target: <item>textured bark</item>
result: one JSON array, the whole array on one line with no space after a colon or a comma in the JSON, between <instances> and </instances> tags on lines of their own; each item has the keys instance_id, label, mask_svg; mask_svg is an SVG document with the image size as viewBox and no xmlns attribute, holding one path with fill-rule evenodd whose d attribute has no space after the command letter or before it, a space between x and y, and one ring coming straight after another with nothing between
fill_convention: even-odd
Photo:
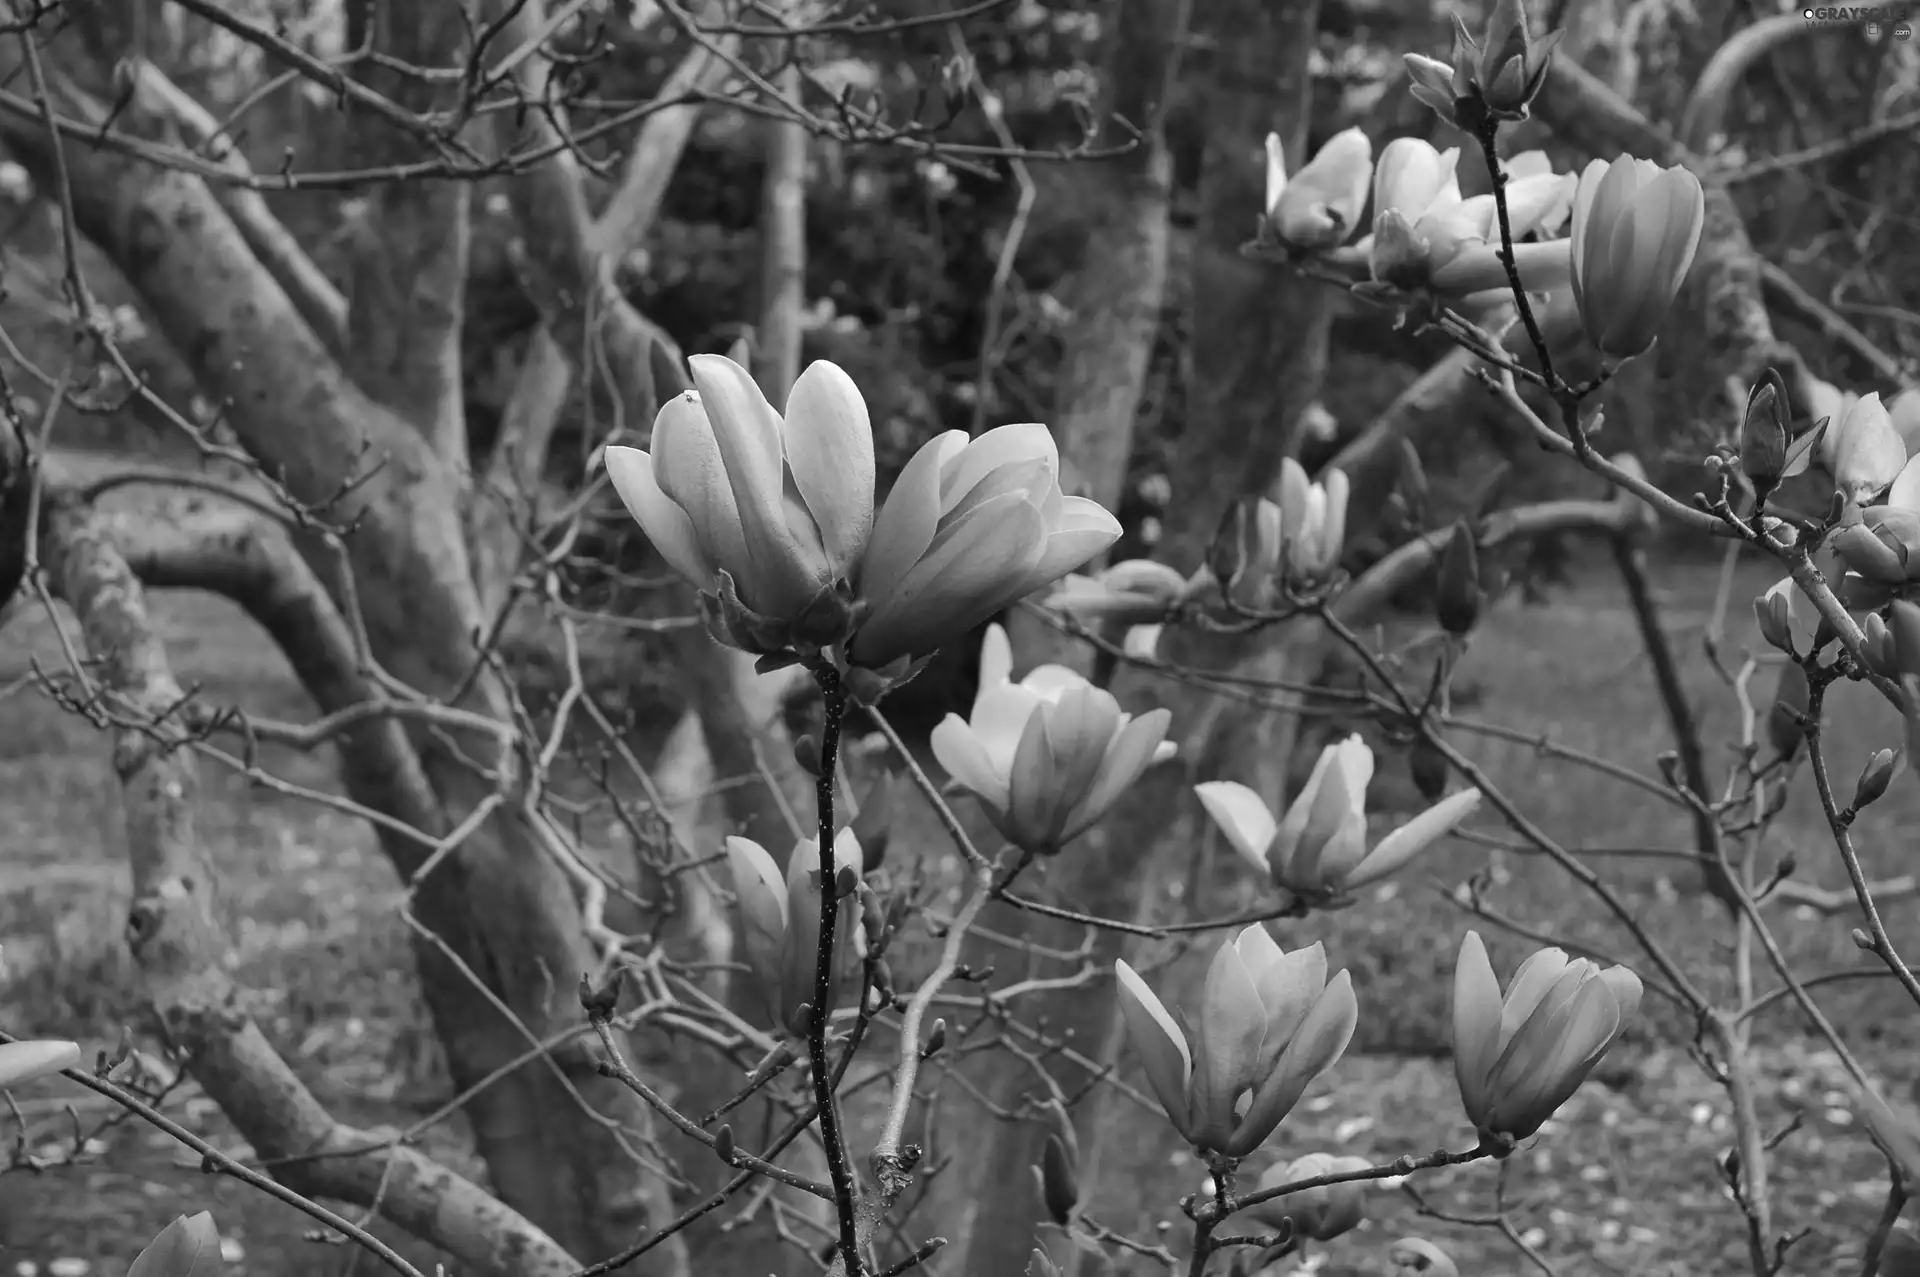
<instances>
[{"instance_id":1,"label":"textured bark","mask_svg":"<svg viewBox=\"0 0 1920 1277\"><path fill-rule=\"evenodd\" d=\"M127 937L161 1030L243 1137L268 1161L377 1144L381 1136L338 1124L293 1073L252 1020L225 964L232 945L220 919L213 868L197 833L197 768L176 709L187 702L148 617L142 588L105 521L61 491L49 492L41 543L51 591L73 609L107 704L122 723L114 733L114 766L119 778L133 890ZM448 1251L472 1272L500 1277L568 1274L580 1266L559 1244L489 1194L413 1149L404 1147L289 1162L275 1169L276 1177L299 1192L372 1208L425 1241ZM145 523L130 542L150 554L156 541L170 543L173 573L221 575L226 554L218 538L202 543L171 525ZM316 586L298 584L304 565L285 547L286 580L258 582L293 617L304 595L313 618L327 607Z\"/></svg>"},{"instance_id":2,"label":"textured bark","mask_svg":"<svg viewBox=\"0 0 1920 1277\"><path fill-rule=\"evenodd\" d=\"M426 435L436 452L460 474L467 466L467 450L460 346L470 234L471 186L466 182L385 182L373 188L353 240L345 368L360 388ZM356 60L353 71L361 82L412 112L424 115L457 107L463 87L456 81L428 79L387 63L450 72L462 66L466 33L473 29L475 13L459 0L377 0L349 8L349 48L370 47L385 57ZM351 123L355 163L372 169L431 158L421 140L347 101L343 106Z\"/></svg>"},{"instance_id":3,"label":"textured bark","mask_svg":"<svg viewBox=\"0 0 1920 1277\"><path fill-rule=\"evenodd\" d=\"M1325 360L1327 310L1323 289L1240 257L1262 205L1261 144L1268 130L1280 132L1292 157L1304 150L1309 101L1308 53L1314 45L1318 5L1234 0L1197 9L1196 29L1213 38L1211 58L1195 58L1186 75L1204 90L1208 146L1194 256L1193 375L1189 390L1190 415L1176 447L1165 556L1188 567L1197 563L1227 500L1238 493L1263 491L1273 480L1299 411L1315 396ZM1183 878L1193 843L1190 783L1212 776L1213 742L1192 730L1199 707L1162 684L1117 687L1135 713L1170 699L1183 757L1150 772L1108 820L1047 867L1045 893L1059 902L1096 915L1132 919L1152 901L1175 865ZM1035 1122L996 1124L980 1172L968 1178L967 1250L955 1271L970 1274L1022 1272L1041 1214L1029 1169L1037 1160L1045 1129ZM1103 986L1021 1004L1024 1012L1096 1060L1113 1060L1120 1045L1113 998ZM1108 1092L1097 1088L1075 1115L1082 1146L1082 1197L1099 1213L1109 1135L1135 1119L1111 1108ZM1083 941L1080 931L1026 914L991 922L1041 944L1071 951ZM1008 1071L997 1078L993 1098L1003 1107L1020 1110L1033 1088L1031 1077ZM1245 653L1195 648L1180 655L1190 664L1219 668ZM1091 960L1104 967L1125 950L1116 936L1100 933ZM1091 1080L1069 1066L1053 1069L1069 1095ZM1263 657L1269 673L1281 657Z\"/></svg>"},{"instance_id":4,"label":"textured bark","mask_svg":"<svg viewBox=\"0 0 1920 1277\"><path fill-rule=\"evenodd\" d=\"M1072 463L1087 495L1112 510L1119 506L1131 457L1134 420L1144 388L1167 284L1172 161L1165 134L1166 117L1175 92L1192 0L1109 0L1102 24L1112 32L1103 66L1101 118L1121 117L1143 134L1134 149L1114 162L1083 166L1077 174L1090 220L1084 235L1084 262L1058 293L1075 316L1066 333L1056 384L1052 423L1061 451Z\"/></svg>"},{"instance_id":5,"label":"textured bark","mask_svg":"<svg viewBox=\"0 0 1920 1277\"><path fill-rule=\"evenodd\" d=\"M506 692L490 671L470 680L481 617L462 530L460 477L420 431L375 401L348 379L259 262L202 181L71 146L66 156L78 226L116 263L195 370L207 394L222 400L241 443L296 496L355 528L345 543L373 654L389 672L429 696L446 697L472 682L464 704L508 722ZM466 1089L521 1057L529 1044L580 1023L569 989L577 974L594 966L568 876L504 813L490 821L416 888L415 914L460 960L451 962L437 947L423 948L422 983L457 1086ZM573 1042L483 1090L467 1110L501 1198L575 1253L592 1256L627 1244L635 1228L669 1208L663 1190L652 1196L631 1147L649 1131L648 1112L616 1083L601 1078L585 1045ZM486 758L495 742L409 733L441 810L433 829L446 832L492 790L462 756ZM51 158L43 132L10 119L5 135L15 155L44 176ZM383 835L388 854L403 864L407 842ZM392 794L355 795L380 810Z\"/></svg>"}]
</instances>

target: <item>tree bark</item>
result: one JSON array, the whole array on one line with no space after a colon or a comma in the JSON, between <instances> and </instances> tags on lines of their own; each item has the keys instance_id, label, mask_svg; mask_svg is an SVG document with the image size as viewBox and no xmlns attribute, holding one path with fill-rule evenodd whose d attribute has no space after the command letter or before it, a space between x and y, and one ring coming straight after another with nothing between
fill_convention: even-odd
<instances>
[{"instance_id":1,"label":"tree bark","mask_svg":"<svg viewBox=\"0 0 1920 1277\"><path fill-rule=\"evenodd\" d=\"M373 1209L487 1277L562 1277L580 1266L557 1242L478 1187L413 1149L335 1122L262 1034L226 968L231 942L220 919L215 874L197 833L197 768L180 707L192 705L171 672L166 652L148 619L142 587L120 550L110 524L66 491L48 490L40 538L50 591L73 609L100 682L101 706L115 716L114 747L133 883L128 941L162 1032L209 1094L281 1180L296 1191ZM324 595L283 540L282 575L263 557L259 594L290 622L319 620L319 636L342 633ZM144 522L130 543L178 575L230 574L234 541L181 536L181 528Z\"/></svg>"},{"instance_id":2,"label":"tree bark","mask_svg":"<svg viewBox=\"0 0 1920 1277\"><path fill-rule=\"evenodd\" d=\"M343 542L372 653L388 673L429 697L445 698L466 687L463 705L509 723L507 691L490 669L473 678L481 616L462 529L462 478L424 433L354 385L251 251L202 180L71 145L65 149L77 226L113 260L190 363L209 395L228 404L228 419L246 449L298 499L354 530ZM585 1045L571 1041L541 1061L514 1067L529 1047L580 1023L570 990L580 973L596 966L566 869L542 849L507 805L414 888L417 920L446 944L422 947L422 984L457 1087L465 1090L500 1070L504 1077L481 1090L467 1110L500 1197L572 1252L592 1257L628 1244L636 1228L671 1209L662 1185L647 1186L635 1145L650 1129L649 1115L634 1097L599 1073ZM408 732L440 809L428 832L444 834L494 790L465 757L490 758L497 741ZM13 151L47 186L53 151L40 128L9 118L4 133ZM381 842L404 876L420 868L419 844L384 832ZM363 775L356 799L381 812L399 801L387 786ZM667 1269L679 1267L677 1253L662 1247ZM323 572L340 565L315 557Z\"/></svg>"},{"instance_id":3,"label":"tree bark","mask_svg":"<svg viewBox=\"0 0 1920 1277\"><path fill-rule=\"evenodd\" d=\"M1205 85L1207 152L1194 257L1193 376L1189 391L1190 414L1177 446L1165 549L1171 562L1196 566L1226 500L1243 491L1260 492L1275 479L1297 413L1316 395L1326 353L1327 306L1319 288L1239 255L1262 207L1262 142L1269 129L1280 132L1292 157L1303 153L1311 88L1307 64L1317 24L1318 4L1234 0L1200 9L1195 26L1214 38L1212 57L1187 70L1193 84ZM1115 687L1134 713L1171 699L1183 757L1149 772L1107 821L1046 866L1045 897L1089 914L1132 920L1154 898L1172 868L1192 859L1190 783L1216 774L1212 741L1193 729L1197 706L1146 683ZM1022 1272L1042 1216L1029 1168L1036 1164L1046 1127L1030 1121L995 1124L979 1171L969 1177L971 1212L961 1273ZM1067 1040L1096 1061L1113 1061L1119 1050L1119 1026L1109 986L1102 985L1020 1004L1053 1038ZM1082 1148L1082 1200L1099 1212L1109 1135L1129 1125L1098 1087L1075 1115ZM1072 951L1083 941L1079 930L1025 913L991 923L1038 944ZM1028 1076L1007 1072L993 1094L1000 1107L1031 1113ZM1119 936L1096 934L1090 962L1103 970L1125 951ZM1216 668L1240 655L1195 647L1186 663ZM1063 1066L1055 1071L1066 1094L1075 1095L1093 1079ZM1142 1206L1129 1197L1113 1203L1125 1212Z\"/></svg>"}]
</instances>

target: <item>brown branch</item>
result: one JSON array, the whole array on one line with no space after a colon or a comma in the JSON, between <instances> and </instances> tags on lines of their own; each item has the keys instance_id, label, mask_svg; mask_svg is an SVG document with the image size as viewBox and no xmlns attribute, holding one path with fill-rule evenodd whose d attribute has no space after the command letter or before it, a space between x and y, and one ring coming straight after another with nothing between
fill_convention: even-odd
<instances>
[{"instance_id":1,"label":"brown branch","mask_svg":"<svg viewBox=\"0 0 1920 1277\"><path fill-rule=\"evenodd\" d=\"M580 1265L554 1241L477 1186L407 1146L317 1159L310 1154L380 1144L376 1136L338 1124L286 1064L244 1010L242 996L222 965L231 945L216 915L212 866L197 833L197 771L192 751L177 745L185 735L171 717L185 699L146 612L143 591L103 521L63 491L49 493L42 538L49 584L78 617L89 655L100 664L102 690L118 712L157 726L117 731L113 759L120 780L134 895L128 930L130 947L145 979L147 996L171 1045L185 1055L189 1070L264 1159L307 1156L276 1176L295 1191L378 1209L395 1223L482 1273L508 1277L572 1273Z\"/></svg>"},{"instance_id":2,"label":"brown branch","mask_svg":"<svg viewBox=\"0 0 1920 1277\"><path fill-rule=\"evenodd\" d=\"M1760 262L1761 283L1770 302L1849 348L1872 367L1882 377L1903 389L1915 384L1905 364L1882 349L1850 322L1803 287L1783 268L1764 260Z\"/></svg>"}]
</instances>

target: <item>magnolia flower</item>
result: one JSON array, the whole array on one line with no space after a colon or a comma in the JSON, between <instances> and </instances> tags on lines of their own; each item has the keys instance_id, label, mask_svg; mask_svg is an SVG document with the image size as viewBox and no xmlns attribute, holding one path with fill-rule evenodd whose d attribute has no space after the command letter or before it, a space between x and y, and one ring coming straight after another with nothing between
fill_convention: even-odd
<instances>
[{"instance_id":1,"label":"magnolia flower","mask_svg":"<svg viewBox=\"0 0 1920 1277\"><path fill-rule=\"evenodd\" d=\"M1295 1191L1262 1201L1245 1212L1268 1227L1279 1230L1291 1227L1293 1236L1328 1241L1356 1227L1364 1219L1367 1182L1358 1180ZM1371 1165L1365 1158L1316 1152L1271 1167L1258 1178L1256 1192L1264 1192L1290 1184L1332 1175L1364 1171Z\"/></svg>"},{"instance_id":2,"label":"magnolia flower","mask_svg":"<svg viewBox=\"0 0 1920 1277\"><path fill-rule=\"evenodd\" d=\"M1578 1088L1637 1011L1642 995L1641 981L1625 967L1605 968L1585 959L1571 959L1559 948L1540 949L1522 964L1503 998L1480 937L1470 930L1463 940L1456 965L1452 1035L1456 1077L1467 1115L1485 1140L1522 1140L1533 1134Z\"/></svg>"},{"instance_id":3,"label":"magnolia flower","mask_svg":"<svg viewBox=\"0 0 1920 1277\"><path fill-rule=\"evenodd\" d=\"M1830 445L1830 464L1838 491L1850 501L1862 505L1893 482L1907 463L1907 448L1878 394L1874 393L1854 399L1828 429L1823 442Z\"/></svg>"},{"instance_id":4,"label":"magnolia flower","mask_svg":"<svg viewBox=\"0 0 1920 1277\"><path fill-rule=\"evenodd\" d=\"M1330 901L1391 875L1477 810L1482 794L1476 789L1456 793L1412 819L1368 850L1365 796L1376 763L1372 752L1357 734L1323 750L1304 786L1278 822L1253 790L1235 782L1207 782L1194 787L1206 811L1238 853L1278 886L1308 901Z\"/></svg>"},{"instance_id":5,"label":"magnolia flower","mask_svg":"<svg viewBox=\"0 0 1920 1277\"><path fill-rule=\"evenodd\" d=\"M1172 757L1176 746L1164 740L1171 715L1159 708L1135 718L1122 712L1115 697L1064 666L1042 664L1017 683L1011 680L1012 656L1005 629L990 625L982 645L979 688L969 720L950 713L931 733L932 752L949 774L976 797L995 827L1014 845L1039 854L1054 854L1098 821L1148 766Z\"/></svg>"},{"instance_id":6,"label":"magnolia flower","mask_svg":"<svg viewBox=\"0 0 1920 1277\"><path fill-rule=\"evenodd\" d=\"M1339 564L1344 544L1349 483L1345 470L1330 467L1319 482L1310 481L1301 464L1290 457L1283 460L1278 489L1279 540L1278 569L1285 578L1296 583L1314 583L1328 576Z\"/></svg>"},{"instance_id":7,"label":"magnolia flower","mask_svg":"<svg viewBox=\"0 0 1920 1277\"><path fill-rule=\"evenodd\" d=\"M1754 608L1762 635L1771 645L1796 658L1813 651L1813 641L1822 619L1810 602L1801 603L1793 580L1789 577L1780 580L1754 601Z\"/></svg>"},{"instance_id":8,"label":"magnolia flower","mask_svg":"<svg viewBox=\"0 0 1920 1277\"><path fill-rule=\"evenodd\" d=\"M1876 586L1899 586L1910 580L1920 580L1920 461L1908 460L1890 485L1885 503L1859 510L1857 522L1850 516L1828 542L1838 558L1863 580Z\"/></svg>"},{"instance_id":9,"label":"magnolia flower","mask_svg":"<svg viewBox=\"0 0 1920 1277\"><path fill-rule=\"evenodd\" d=\"M1409 292L1429 288L1463 296L1488 289L1504 296L1510 284L1497 252L1500 240L1497 201L1492 193L1462 200L1456 173L1458 148L1440 152L1419 138L1401 138L1387 144L1376 170L1373 232L1355 247L1366 254L1374 280ZM1556 230L1570 214L1575 184L1571 174L1554 174L1544 153L1530 152L1507 162L1509 231L1516 242L1531 232ZM1567 243L1515 243L1516 262L1529 292L1565 285L1571 274L1571 256Z\"/></svg>"},{"instance_id":10,"label":"magnolia flower","mask_svg":"<svg viewBox=\"0 0 1920 1277\"><path fill-rule=\"evenodd\" d=\"M1167 564L1147 559L1134 559L1115 564L1095 576L1067 575L1047 602L1047 606L1083 621L1107 621L1128 625L1162 621L1188 595L1189 579Z\"/></svg>"},{"instance_id":11,"label":"magnolia flower","mask_svg":"<svg viewBox=\"0 0 1920 1277\"><path fill-rule=\"evenodd\" d=\"M1651 161L1625 156L1613 161L1594 160L1580 176L1572 216L1572 286L1589 337L1602 354L1621 360L1648 350L1693 261L1704 222L1704 194L1698 179L1683 167L1665 168Z\"/></svg>"},{"instance_id":12,"label":"magnolia flower","mask_svg":"<svg viewBox=\"0 0 1920 1277\"><path fill-rule=\"evenodd\" d=\"M1805 472L1815 449L1833 436L1825 419L1797 437L1792 431L1792 412L1785 382L1777 371L1770 367L1750 391L1742 428L1739 456L1741 467L1762 498L1783 480Z\"/></svg>"},{"instance_id":13,"label":"magnolia flower","mask_svg":"<svg viewBox=\"0 0 1920 1277\"><path fill-rule=\"evenodd\" d=\"M828 361L815 361L795 380L784 416L772 408L746 369L724 356L698 355L688 360L698 392L689 391L663 404L655 420L650 451L612 446L603 453L609 476L625 505L669 565L707 594L736 600L748 612L775 624L793 625L814 613L825 642L839 639L846 608L831 606L860 563L874 519L874 454L870 422L862 396L844 371ZM761 629L755 647L780 646L779 638Z\"/></svg>"},{"instance_id":14,"label":"magnolia flower","mask_svg":"<svg viewBox=\"0 0 1920 1277\"><path fill-rule=\"evenodd\" d=\"M1313 1079L1339 1059L1353 1034L1358 1008L1345 970L1327 980L1325 952L1320 944L1286 953L1258 923L1222 945L1209 969L1199 1001L1192 1046L1165 1007L1125 961L1115 963L1121 1009L1129 1041L1141 1057L1152 1089L1176 1130L1195 1148L1242 1158L1264 1143Z\"/></svg>"},{"instance_id":15,"label":"magnolia flower","mask_svg":"<svg viewBox=\"0 0 1920 1277\"><path fill-rule=\"evenodd\" d=\"M29 1083L66 1069L80 1067L83 1052L77 1042L57 1040L23 1040L0 1044L0 1090Z\"/></svg>"},{"instance_id":16,"label":"magnolia flower","mask_svg":"<svg viewBox=\"0 0 1920 1277\"><path fill-rule=\"evenodd\" d=\"M1473 41L1460 17L1455 16L1454 66L1470 68L1469 83L1494 119L1525 120L1529 105L1539 91L1551 64L1553 53L1565 32L1554 32L1536 43L1530 38L1527 17L1522 0L1497 0L1484 28L1481 42Z\"/></svg>"},{"instance_id":17,"label":"magnolia flower","mask_svg":"<svg viewBox=\"0 0 1920 1277\"><path fill-rule=\"evenodd\" d=\"M1346 241L1357 227L1367 198L1372 169L1371 141L1359 127L1352 127L1333 135L1307 164L1289 178L1283 144L1278 134L1269 134L1266 143L1267 160L1265 206L1267 222L1280 242L1302 250L1330 249Z\"/></svg>"},{"instance_id":18,"label":"magnolia flower","mask_svg":"<svg viewBox=\"0 0 1920 1277\"><path fill-rule=\"evenodd\" d=\"M819 943L822 881L818 840L808 839L797 842L784 877L769 853L757 842L733 835L725 841L741 919L741 934L747 965L756 978L772 1023L799 1037L806 1032L814 994ZM835 926L835 991L858 979L865 947L856 894L842 898ZM842 829L834 841L834 889L844 873L860 876L864 856L852 829Z\"/></svg>"},{"instance_id":19,"label":"magnolia flower","mask_svg":"<svg viewBox=\"0 0 1920 1277\"><path fill-rule=\"evenodd\" d=\"M870 548L858 576L859 599L870 609L845 648L852 663L872 669L905 665L1105 551L1121 534L1117 520L1094 501L1061 493L1058 453L1050 431L1039 423L1001 426L970 440L965 431L947 431L919 449L906 465L874 522Z\"/></svg>"},{"instance_id":20,"label":"magnolia flower","mask_svg":"<svg viewBox=\"0 0 1920 1277\"><path fill-rule=\"evenodd\" d=\"M1920 450L1920 388L1906 390L1895 396L1888 407L1891 420L1910 453Z\"/></svg>"}]
</instances>

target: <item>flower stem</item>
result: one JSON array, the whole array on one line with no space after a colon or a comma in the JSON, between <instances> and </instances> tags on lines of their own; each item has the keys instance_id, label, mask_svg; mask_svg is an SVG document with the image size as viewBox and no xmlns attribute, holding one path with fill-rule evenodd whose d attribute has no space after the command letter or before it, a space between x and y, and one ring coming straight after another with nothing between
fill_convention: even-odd
<instances>
[{"instance_id":1,"label":"flower stem","mask_svg":"<svg viewBox=\"0 0 1920 1277\"><path fill-rule=\"evenodd\" d=\"M821 879L819 938L811 1012L807 1028L807 1047L813 1086L837 1218L842 1266L846 1277L861 1277L863 1269L859 1251L855 1191L835 1096L835 1074L828 1056L827 1035L832 1006L836 929L840 908L834 851L836 766L842 725L848 703L841 676L833 666L823 661L810 668L822 694L824 711L816 792L818 850Z\"/></svg>"},{"instance_id":2,"label":"flower stem","mask_svg":"<svg viewBox=\"0 0 1920 1277\"><path fill-rule=\"evenodd\" d=\"M1541 362L1542 379L1557 393L1560 388L1544 333L1535 316L1517 267L1506 190L1508 177L1497 155L1498 121L1488 118L1476 131L1490 175L1500 235L1500 259L1505 269L1518 312Z\"/></svg>"}]
</instances>

